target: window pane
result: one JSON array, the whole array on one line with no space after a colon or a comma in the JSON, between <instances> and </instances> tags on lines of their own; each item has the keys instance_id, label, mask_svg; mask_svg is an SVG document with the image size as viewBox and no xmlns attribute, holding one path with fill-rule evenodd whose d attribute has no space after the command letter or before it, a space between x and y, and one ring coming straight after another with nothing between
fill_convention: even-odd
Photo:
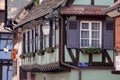
<instances>
[{"instance_id":1,"label":"window pane","mask_svg":"<svg viewBox=\"0 0 120 80\"><path fill-rule=\"evenodd\" d=\"M81 31L81 38L89 38L89 32L87 31Z\"/></svg>"},{"instance_id":2,"label":"window pane","mask_svg":"<svg viewBox=\"0 0 120 80\"><path fill-rule=\"evenodd\" d=\"M81 39L81 46L84 47L89 47L89 40L87 39Z\"/></svg>"},{"instance_id":3,"label":"window pane","mask_svg":"<svg viewBox=\"0 0 120 80\"><path fill-rule=\"evenodd\" d=\"M89 29L89 24L87 23L82 23L82 29Z\"/></svg>"},{"instance_id":4,"label":"window pane","mask_svg":"<svg viewBox=\"0 0 120 80\"><path fill-rule=\"evenodd\" d=\"M73 4L79 4L86 5L90 5L91 4L91 0L75 0Z\"/></svg>"},{"instance_id":5,"label":"window pane","mask_svg":"<svg viewBox=\"0 0 120 80\"><path fill-rule=\"evenodd\" d=\"M92 23L92 30L100 30L100 24L98 23Z\"/></svg>"},{"instance_id":6,"label":"window pane","mask_svg":"<svg viewBox=\"0 0 120 80\"><path fill-rule=\"evenodd\" d=\"M107 5L105 6L109 5L108 6L113 4L114 2L114 0L95 0L95 5Z\"/></svg>"},{"instance_id":7,"label":"window pane","mask_svg":"<svg viewBox=\"0 0 120 80\"><path fill-rule=\"evenodd\" d=\"M92 44L91 47L99 48L100 47L99 40L92 40Z\"/></svg>"},{"instance_id":8,"label":"window pane","mask_svg":"<svg viewBox=\"0 0 120 80\"><path fill-rule=\"evenodd\" d=\"M92 38L99 38L100 36L100 32L96 31L92 31Z\"/></svg>"}]
</instances>

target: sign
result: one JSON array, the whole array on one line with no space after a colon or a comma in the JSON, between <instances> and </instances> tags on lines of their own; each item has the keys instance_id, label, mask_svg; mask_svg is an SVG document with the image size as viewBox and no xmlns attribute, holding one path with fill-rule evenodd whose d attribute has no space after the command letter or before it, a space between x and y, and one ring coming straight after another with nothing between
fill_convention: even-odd
<instances>
[{"instance_id":1,"label":"sign","mask_svg":"<svg viewBox=\"0 0 120 80\"><path fill-rule=\"evenodd\" d=\"M115 67L116 71L120 71L120 56L116 56L115 59Z\"/></svg>"},{"instance_id":2,"label":"sign","mask_svg":"<svg viewBox=\"0 0 120 80\"><path fill-rule=\"evenodd\" d=\"M16 49L11 49L11 59L14 59L12 60L16 59L16 51L17 53Z\"/></svg>"}]
</instances>

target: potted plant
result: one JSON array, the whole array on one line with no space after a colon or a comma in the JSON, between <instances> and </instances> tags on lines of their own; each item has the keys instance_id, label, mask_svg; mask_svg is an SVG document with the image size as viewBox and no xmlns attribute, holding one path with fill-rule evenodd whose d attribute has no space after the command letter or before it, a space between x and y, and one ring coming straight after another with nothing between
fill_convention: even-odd
<instances>
[{"instance_id":1,"label":"potted plant","mask_svg":"<svg viewBox=\"0 0 120 80\"><path fill-rule=\"evenodd\" d=\"M27 52L26 54L25 52L25 57L29 57L28 58L36 56L35 55L35 53L33 52Z\"/></svg>"},{"instance_id":2,"label":"potted plant","mask_svg":"<svg viewBox=\"0 0 120 80\"><path fill-rule=\"evenodd\" d=\"M20 55L19 57L22 59L25 59L25 54L23 53L21 54Z\"/></svg>"},{"instance_id":3,"label":"potted plant","mask_svg":"<svg viewBox=\"0 0 120 80\"><path fill-rule=\"evenodd\" d=\"M37 52L36 52L38 55L43 56L44 54L44 50L37 50Z\"/></svg>"},{"instance_id":4,"label":"potted plant","mask_svg":"<svg viewBox=\"0 0 120 80\"><path fill-rule=\"evenodd\" d=\"M49 47L45 48L45 51L48 53L53 53L54 52L53 48Z\"/></svg>"},{"instance_id":5,"label":"potted plant","mask_svg":"<svg viewBox=\"0 0 120 80\"><path fill-rule=\"evenodd\" d=\"M97 54L101 53L101 49L99 48L82 48L81 51L83 54Z\"/></svg>"}]
</instances>

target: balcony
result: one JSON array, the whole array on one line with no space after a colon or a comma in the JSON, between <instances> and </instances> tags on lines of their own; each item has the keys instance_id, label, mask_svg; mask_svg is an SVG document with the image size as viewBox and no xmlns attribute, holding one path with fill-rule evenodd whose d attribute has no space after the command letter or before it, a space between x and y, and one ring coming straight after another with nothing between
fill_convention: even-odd
<instances>
[{"instance_id":1,"label":"balcony","mask_svg":"<svg viewBox=\"0 0 120 80\"><path fill-rule=\"evenodd\" d=\"M36 71L34 72L39 71L39 72L42 71L46 71L58 69L60 68L59 65L59 60L58 49L56 49L53 53L49 53L45 52L45 54L40 56L40 54L39 56L36 52L34 57L26 57L23 59L21 59L21 62L22 68L28 71Z\"/></svg>"}]
</instances>

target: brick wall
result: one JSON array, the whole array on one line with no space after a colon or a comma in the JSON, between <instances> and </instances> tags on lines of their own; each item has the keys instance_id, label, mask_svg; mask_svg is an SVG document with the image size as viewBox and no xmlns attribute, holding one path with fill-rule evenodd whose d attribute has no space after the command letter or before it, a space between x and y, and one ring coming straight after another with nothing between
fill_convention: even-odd
<instances>
[{"instance_id":1,"label":"brick wall","mask_svg":"<svg viewBox=\"0 0 120 80\"><path fill-rule=\"evenodd\" d=\"M120 17L118 17L117 19L116 17L115 24L115 49L116 47L119 51L120 49Z\"/></svg>"}]
</instances>

